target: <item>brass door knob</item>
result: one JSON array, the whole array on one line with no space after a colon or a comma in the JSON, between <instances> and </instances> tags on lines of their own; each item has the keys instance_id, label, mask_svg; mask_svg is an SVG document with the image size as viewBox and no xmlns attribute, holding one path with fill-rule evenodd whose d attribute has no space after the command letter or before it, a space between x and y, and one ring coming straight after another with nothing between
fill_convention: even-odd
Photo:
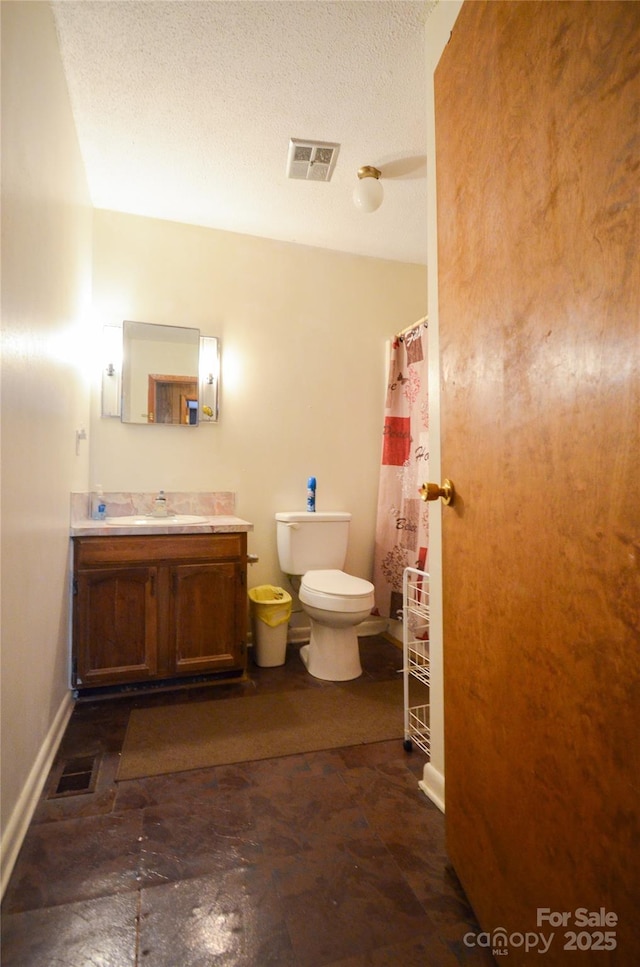
<instances>
[{"instance_id":1,"label":"brass door knob","mask_svg":"<svg viewBox=\"0 0 640 967\"><path fill-rule=\"evenodd\" d=\"M433 501L442 498L444 504L448 505L452 503L455 495L454 485L449 479L445 479L442 486L435 483L428 482L423 484L419 490L421 498L425 501Z\"/></svg>"}]
</instances>

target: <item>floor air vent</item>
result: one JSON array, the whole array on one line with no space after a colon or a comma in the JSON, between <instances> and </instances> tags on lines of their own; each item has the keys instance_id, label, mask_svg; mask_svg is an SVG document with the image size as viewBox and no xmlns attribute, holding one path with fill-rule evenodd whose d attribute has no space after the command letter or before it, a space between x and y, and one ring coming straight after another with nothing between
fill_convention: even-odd
<instances>
[{"instance_id":1,"label":"floor air vent","mask_svg":"<svg viewBox=\"0 0 640 967\"><path fill-rule=\"evenodd\" d=\"M94 755L69 759L58 764L54 771L50 787L49 799L91 793L95 790L99 761L99 757Z\"/></svg>"}]
</instances>

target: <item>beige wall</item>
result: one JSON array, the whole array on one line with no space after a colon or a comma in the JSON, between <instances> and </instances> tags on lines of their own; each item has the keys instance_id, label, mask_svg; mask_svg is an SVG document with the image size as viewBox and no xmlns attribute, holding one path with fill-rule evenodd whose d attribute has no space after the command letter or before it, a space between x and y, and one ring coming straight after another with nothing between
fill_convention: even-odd
<instances>
[{"instance_id":1,"label":"beige wall","mask_svg":"<svg viewBox=\"0 0 640 967\"><path fill-rule=\"evenodd\" d=\"M76 456L75 428L89 423L89 389L80 355L83 327L89 305L91 214L50 8L45 3L2 3L2 488L2 618L2 852L8 866L20 837L20 819L28 810L27 800L37 794L38 767L51 751L68 707L68 535L70 490L85 484L88 465L88 443L81 444Z\"/></svg>"},{"instance_id":2,"label":"beige wall","mask_svg":"<svg viewBox=\"0 0 640 967\"><path fill-rule=\"evenodd\" d=\"M97 324L120 324L123 319L199 327L204 335L218 335L222 341L222 395L220 424L198 427L136 426L99 418L99 392L94 393L91 433L91 478L110 490L229 490L237 493L237 513L256 525L248 546L261 560L249 573L250 584L283 582L276 557L274 512L305 508L306 478L313 473L318 478L317 509L348 509L354 514L348 565L353 574L371 577L385 380L385 341L392 333L426 314L426 267L372 259L100 210L94 214L94 319Z\"/></svg>"}]
</instances>

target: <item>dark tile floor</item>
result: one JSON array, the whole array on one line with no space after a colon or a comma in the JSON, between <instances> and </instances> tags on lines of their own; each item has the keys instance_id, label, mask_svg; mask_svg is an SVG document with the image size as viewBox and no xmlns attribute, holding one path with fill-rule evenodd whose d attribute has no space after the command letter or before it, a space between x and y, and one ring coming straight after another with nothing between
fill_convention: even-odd
<instances>
[{"instance_id":1,"label":"dark tile floor","mask_svg":"<svg viewBox=\"0 0 640 967\"><path fill-rule=\"evenodd\" d=\"M406 753L400 740L115 783L115 774L129 714L133 707L255 695L266 691L334 687L309 677L292 645L284 667L265 669L250 665L251 682L77 704L58 753L59 763L78 756L98 756L99 768L93 792L48 799L61 770L55 766L21 850L2 907L2 967L211 967L215 965L318 967L487 965L493 962L485 950L464 944L465 934L479 929L444 851L444 817L417 787L426 758L419 752ZM401 651L381 637L360 639L365 682L399 675Z\"/></svg>"}]
</instances>

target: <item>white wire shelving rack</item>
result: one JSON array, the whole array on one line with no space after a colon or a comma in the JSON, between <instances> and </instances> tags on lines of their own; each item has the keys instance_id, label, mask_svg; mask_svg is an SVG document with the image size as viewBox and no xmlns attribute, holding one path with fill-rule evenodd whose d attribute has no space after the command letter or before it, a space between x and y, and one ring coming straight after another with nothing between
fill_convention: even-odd
<instances>
[{"instance_id":1,"label":"white wire shelving rack","mask_svg":"<svg viewBox=\"0 0 640 967\"><path fill-rule=\"evenodd\" d=\"M403 671L404 693L404 749L410 751L415 745L429 756L430 750L429 701L430 668L429 653L429 573L408 566L403 573Z\"/></svg>"}]
</instances>

